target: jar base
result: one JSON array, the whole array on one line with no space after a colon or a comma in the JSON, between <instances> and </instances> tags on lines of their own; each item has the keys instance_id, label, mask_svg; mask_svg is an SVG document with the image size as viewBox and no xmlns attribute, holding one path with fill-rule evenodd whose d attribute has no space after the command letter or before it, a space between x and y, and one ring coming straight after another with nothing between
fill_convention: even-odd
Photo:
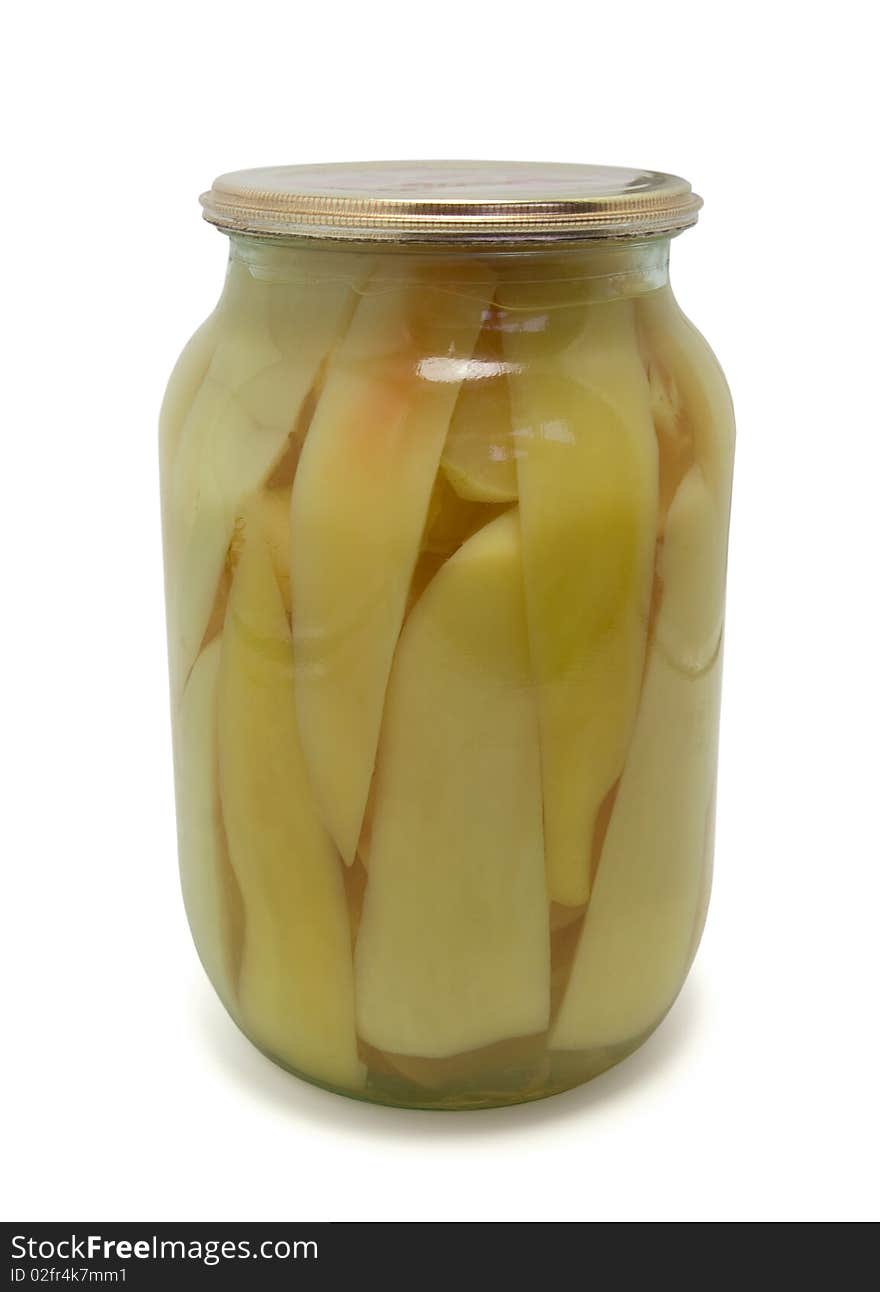
<instances>
[{"instance_id":1,"label":"jar base","mask_svg":"<svg viewBox=\"0 0 880 1292\"><path fill-rule=\"evenodd\" d=\"M315 1087L359 1102L406 1110L447 1112L483 1110L508 1107L544 1100L586 1084L629 1057L653 1034L662 1019L637 1037L611 1046L585 1051L544 1051L540 1070L533 1070L528 1074L515 1068L502 1074L494 1081L471 1089L431 1090L400 1075L394 1076L387 1070L368 1069L367 1083L360 1089L334 1086L292 1066L253 1039L237 1019L231 1016L246 1039L270 1061L291 1075ZM527 1038L543 1046L546 1038Z\"/></svg>"}]
</instances>

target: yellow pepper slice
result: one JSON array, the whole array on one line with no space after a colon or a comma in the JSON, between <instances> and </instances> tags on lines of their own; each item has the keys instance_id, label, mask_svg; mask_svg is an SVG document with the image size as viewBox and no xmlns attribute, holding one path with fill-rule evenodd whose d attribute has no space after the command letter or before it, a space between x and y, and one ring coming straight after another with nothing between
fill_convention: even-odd
<instances>
[{"instance_id":1,"label":"yellow pepper slice","mask_svg":"<svg viewBox=\"0 0 880 1292\"><path fill-rule=\"evenodd\" d=\"M518 370L510 378L516 441L526 596L532 664L539 687L547 870L551 899L567 906L581 905L589 896L591 843L599 808L622 769L634 721L642 679L656 527L657 495L657 446L650 415L649 390L637 346L632 300L623 299L578 306L576 329L568 309L559 310L565 345L558 346L555 312L509 317L505 351Z\"/></svg>"},{"instance_id":2,"label":"yellow pepper slice","mask_svg":"<svg viewBox=\"0 0 880 1292\"><path fill-rule=\"evenodd\" d=\"M241 953L242 927L241 895L229 862L221 816L218 781L217 696L220 660L220 640L215 640L200 654L184 690L174 724L175 778L180 875L185 907L196 948L211 983L230 1012L235 1013L235 993Z\"/></svg>"},{"instance_id":3,"label":"yellow pepper slice","mask_svg":"<svg viewBox=\"0 0 880 1292\"><path fill-rule=\"evenodd\" d=\"M359 1034L371 1045L396 1054L440 1058L544 1030L548 1024L550 979L548 909L544 870L536 704L530 676L522 584L519 524L515 510L499 517L469 539L435 576L412 611L400 639L390 683L379 763L367 887L355 958Z\"/></svg>"},{"instance_id":4,"label":"yellow pepper slice","mask_svg":"<svg viewBox=\"0 0 880 1292\"><path fill-rule=\"evenodd\" d=\"M247 926L238 992L244 1023L258 1044L288 1066L326 1083L356 1089L365 1079L356 1048L350 930L339 859L315 812L298 738L290 629L270 553L255 511L245 517L243 546L232 584L223 634L219 688L219 749L221 799L231 861L241 889Z\"/></svg>"},{"instance_id":5,"label":"yellow pepper slice","mask_svg":"<svg viewBox=\"0 0 880 1292\"><path fill-rule=\"evenodd\" d=\"M687 678L656 649L650 660L632 746L614 806L569 983L550 1038L552 1049L589 1049L639 1039L664 1016L684 980L700 889L707 811L714 785L720 677L720 653L703 674Z\"/></svg>"},{"instance_id":6,"label":"yellow pepper slice","mask_svg":"<svg viewBox=\"0 0 880 1292\"><path fill-rule=\"evenodd\" d=\"M461 266L457 291L442 279L437 286L404 256L372 280L332 361L303 448L293 486L291 520L292 548L291 566L297 699L303 746L321 815L347 865L354 860L372 776L387 683L443 446L459 387L475 342L491 283L481 266Z\"/></svg>"}]
</instances>

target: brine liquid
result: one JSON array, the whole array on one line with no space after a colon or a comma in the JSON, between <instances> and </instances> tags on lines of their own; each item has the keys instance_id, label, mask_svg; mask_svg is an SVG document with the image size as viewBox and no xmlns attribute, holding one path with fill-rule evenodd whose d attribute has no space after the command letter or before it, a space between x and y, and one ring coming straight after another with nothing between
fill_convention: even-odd
<instances>
[{"instance_id":1,"label":"brine liquid","mask_svg":"<svg viewBox=\"0 0 880 1292\"><path fill-rule=\"evenodd\" d=\"M537 1098L585 1081L631 1052L660 1022L681 987L702 929L710 881L725 562L733 447L730 400L713 355L679 310L665 281L665 243L507 256L303 249L237 239L221 304L185 349L169 385L160 426L163 508L180 865L187 912L201 959L223 1003L246 1034L276 1061L314 1082L362 1098L413 1107L482 1107Z\"/></svg>"}]
</instances>

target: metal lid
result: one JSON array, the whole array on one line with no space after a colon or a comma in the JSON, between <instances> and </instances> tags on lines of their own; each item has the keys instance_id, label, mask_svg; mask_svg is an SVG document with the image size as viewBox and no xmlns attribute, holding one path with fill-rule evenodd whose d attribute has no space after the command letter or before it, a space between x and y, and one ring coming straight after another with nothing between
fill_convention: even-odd
<instances>
[{"instance_id":1,"label":"metal lid","mask_svg":"<svg viewBox=\"0 0 880 1292\"><path fill-rule=\"evenodd\" d=\"M677 232L695 223L702 202L685 179L660 172L594 165L491 161L384 161L256 168L221 175L201 198L205 219L225 230L263 236L335 238L353 240L435 243L486 241L508 243L541 242L551 239L635 238Z\"/></svg>"}]
</instances>

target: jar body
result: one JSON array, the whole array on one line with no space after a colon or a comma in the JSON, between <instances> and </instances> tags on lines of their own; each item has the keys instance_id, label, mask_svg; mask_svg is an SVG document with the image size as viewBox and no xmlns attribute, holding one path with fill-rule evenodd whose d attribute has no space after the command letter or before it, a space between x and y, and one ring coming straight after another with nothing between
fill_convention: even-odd
<instances>
[{"instance_id":1,"label":"jar body","mask_svg":"<svg viewBox=\"0 0 880 1292\"><path fill-rule=\"evenodd\" d=\"M168 387L161 424L163 517L180 865L187 913L202 963L229 1012L256 1045L293 1072L346 1094L409 1107L482 1107L537 1098L582 1082L631 1052L659 1023L680 990L700 937L710 885L725 567L733 449L730 398L714 357L673 301L664 240L509 253L372 249L235 237L222 301L185 350Z\"/></svg>"}]
</instances>

